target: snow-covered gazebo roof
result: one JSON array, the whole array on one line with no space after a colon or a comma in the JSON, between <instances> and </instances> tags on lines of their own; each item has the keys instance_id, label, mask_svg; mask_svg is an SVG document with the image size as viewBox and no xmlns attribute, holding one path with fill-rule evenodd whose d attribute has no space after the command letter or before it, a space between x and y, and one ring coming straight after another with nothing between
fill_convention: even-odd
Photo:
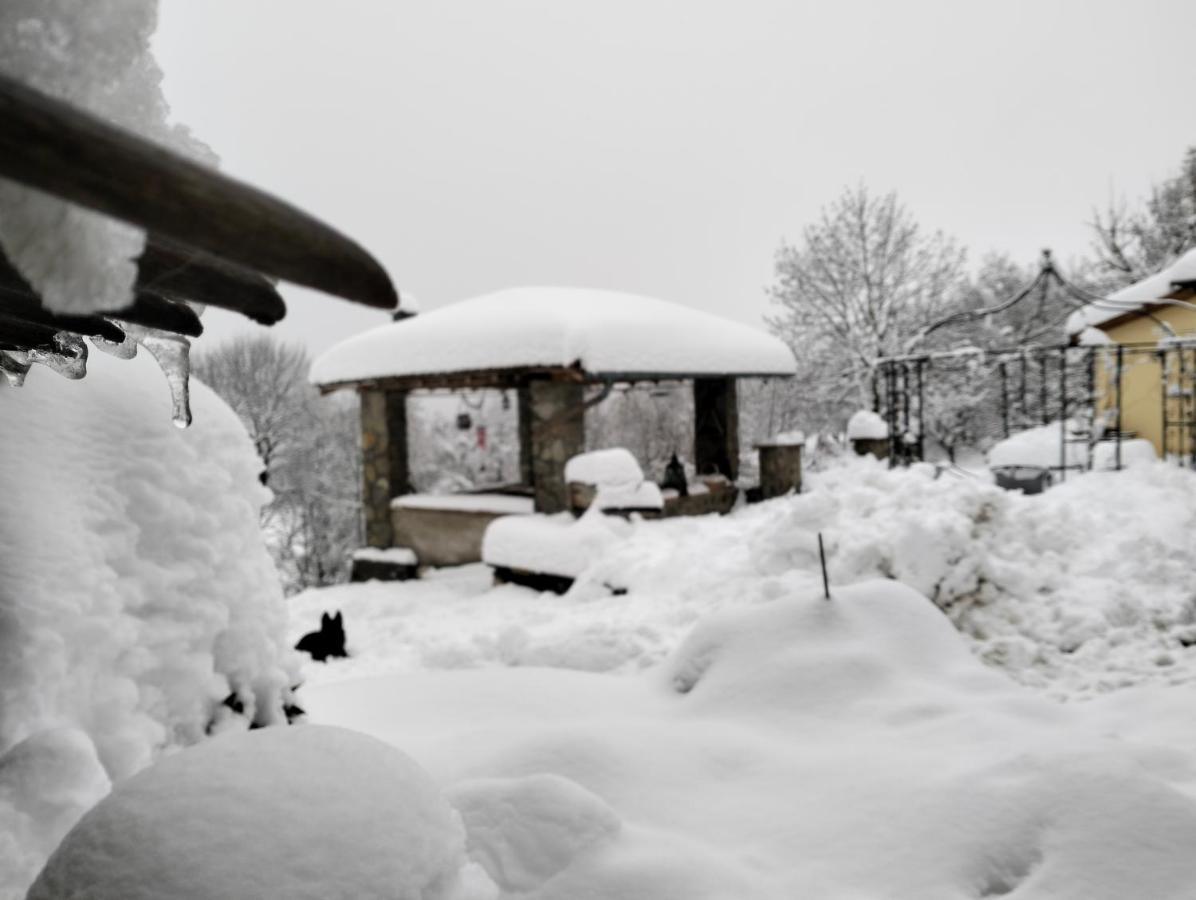
<instances>
[{"instance_id":1,"label":"snow-covered gazebo roof","mask_svg":"<svg viewBox=\"0 0 1196 900\"><path fill-rule=\"evenodd\" d=\"M1136 283L1110 294L1106 300L1095 302L1073 312L1067 320L1066 331L1069 336L1076 336L1089 327L1109 326L1115 320L1134 314L1178 296L1185 290L1191 290L1190 285L1196 281L1196 248L1193 248L1162 270Z\"/></svg>"},{"instance_id":2,"label":"snow-covered gazebo roof","mask_svg":"<svg viewBox=\"0 0 1196 900\"><path fill-rule=\"evenodd\" d=\"M576 379L615 380L731 376L789 376L795 372L795 359L785 343L761 330L678 304L648 297L600 290L557 287L520 287L487 294L358 334L330 348L313 363L310 380L326 389L366 382L385 382L396 387L455 386L490 377L564 373Z\"/></svg>"}]
</instances>

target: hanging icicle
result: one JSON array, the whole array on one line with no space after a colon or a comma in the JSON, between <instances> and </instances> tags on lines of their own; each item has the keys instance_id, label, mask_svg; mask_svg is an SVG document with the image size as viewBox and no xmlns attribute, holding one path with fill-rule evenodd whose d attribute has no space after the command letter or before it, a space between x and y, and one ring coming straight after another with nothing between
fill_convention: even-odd
<instances>
[{"instance_id":1,"label":"hanging icicle","mask_svg":"<svg viewBox=\"0 0 1196 900\"><path fill-rule=\"evenodd\" d=\"M131 325L121 325L127 329L127 334L152 355L165 375L170 390L172 402L172 420L176 427L185 428L191 424L192 418L189 401L190 341L185 337L168 332L162 332Z\"/></svg>"}]
</instances>

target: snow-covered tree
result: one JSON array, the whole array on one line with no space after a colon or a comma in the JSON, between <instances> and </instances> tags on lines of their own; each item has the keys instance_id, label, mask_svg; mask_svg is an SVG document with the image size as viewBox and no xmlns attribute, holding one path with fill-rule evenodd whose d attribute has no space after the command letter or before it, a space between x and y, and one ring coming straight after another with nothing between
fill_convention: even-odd
<instances>
[{"instance_id":1,"label":"snow-covered tree","mask_svg":"<svg viewBox=\"0 0 1196 900\"><path fill-rule=\"evenodd\" d=\"M274 500L263 509L261 518L266 540L288 590L338 582L347 574L348 554L359 544L358 417L356 399L343 397L322 398L306 379L311 362L305 349L267 335L236 338L196 356L191 370L234 409L250 434L263 463L263 480L274 494Z\"/></svg>"},{"instance_id":2,"label":"snow-covered tree","mask_svg":"<svg viewBox=\"0 0 1196 900\"><path fill-rule=\"evenodd\" d=\"M769 290L777 312L767 320L770 328L792 346L798 359L797 389L807 430L840 426L851 409L871 405L871 382L875 361L880 357L908 352L923 328L957 308L962 301L964 278L964 250L941 232L926 233L894 193L876 196L863 185L848 189L820 213L819 220L805 228L798 245L782 244L775 257L776 280Z\"/></svg>"},{"instance_id":3,"label":"snow-covered tree","mask_svg":"<svg viewBox=\"0 0 1196 900\"><path fill-rule=\"evenodd\" d=\"M1178 173L1153 187L1146 201L1134 207L1111 199L1104 210L1095 210L1090 224L1093 231L1093 248L1096 255L1095 274L1107 290L1135 282L1161 269L1183 251L1196 244L1196 147L1190 147Z\"/></svg>"}]
</instances>

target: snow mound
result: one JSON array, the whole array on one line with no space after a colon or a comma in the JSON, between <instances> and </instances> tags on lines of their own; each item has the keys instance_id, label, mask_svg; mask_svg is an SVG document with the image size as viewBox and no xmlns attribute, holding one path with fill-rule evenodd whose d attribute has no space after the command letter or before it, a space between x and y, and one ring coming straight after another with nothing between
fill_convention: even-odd
<instances>
[{"instance_id":1,"label":"snow mound","mask_svg":"<svg viewBox=\"0 0 1196 900\"><path fill-rule=\"evenodd\" d=\"M564 474L564 481L586 484L597 487L628 485L635 485L644 480L643 471L633 455L626 448L616 447L583 453L570 458L566 463Z\"/></svg>"},{"instance_id":2,"label":"snow mound","mask_svg":"<svg viewBox=\"0 0 1196 900\"><path fill-rule=\"evenodd\" d=\"M494 520L487 528L483 538L482 560L489 565L545 574L575 578L583 572L612 545L624 539L628 532L628 523L604 515L596 505L577 520L571 514L508 516Z\"/></svg>"},{"instance_id":3,"label":"snow mound","mask_svg":"<svg viewBox=\"0 0 1196 900\"><path fill-rule=\"evenodd\" d=\"M216 162L214 155L182 126L167 124L168 109L161 90L162 76L149 47L157 22L157 0L102 0L81 4L68 0L6 0L0 7L0 72L163 145L209 164ZM131 302L137 259L144 245L143 231L0 178L0 243L7 257L41 295L47 308L76 313L120 308Z\"/></svg>"},{"instance_id":4,"label":"snow mound","mask_svg":"<svg viewBox=\"0 0 1196 900\"><path fill-rule=\"evenodd\" d=\"M344 729L311 725L228 734L169 757L119 785L75 826L52 856L28 894L29 900L63 900L77 896L96 900L209 900L213 898L252 897L256 900L341 897L416 900L463 900L464 835L460 820L422 769L404 754L375 739Z\"/></svg>"},{"instance_id":5,"label":"snow mound","mask_svg":"<svg viewBox=\"0 0 1196 900\"><path fill-rule=\"evenodd\" d=\"M350 338L329 349L314 362L311 373L313 384L330 385L383 377L530 367L576 367L592 374L619 375L655 374L660 376L729 375L793 375L796 366L791 350L779 339L758 329L682 305L648 297L605 291L563 287L524 287L508 289L451 304L403 321L386 324Z\"/></svg>"},{"instance_id":6,"label":"snow mound","mask_svg":"<svg viewBox=\"0 0 1196 900\"><path fill-rule=\"evenodd\" d=\"M987 458L990 467L1034 467L1047 469L1058 468L1063 458L1064 425L1058 421L1015 433L997 443L988 451ZM1084 443L1066 443L1066 460L1068 466L1084 467L1087 463L1087 453ZM1066 427L1069 438L1076 429L1069 420Z\"/></svg>"},{"instance_id":7,"label":"snow mound","mask_svg":"<svg viewBox=\"0 0 1196 900\"><path fill-rule=\"evenodd\" d=\"M503 892L529 892L575 863L581 854L612 842L620 831L621 821L605 802L575 782L557 775L541 774L514 779L481 779L457 783L446 795L462 817L468 837L468 855L480 865Z\"/></svg>"},{"instance_id":8,"label":"snow mound","mask_svg":"<svg viewBox=\"0 0 1196 900\"><path fill-rule=\"evenodd\" d=\"M868 410L859 410L850 417L847 427L847 435L849 440L882 440L888 438L888 426L878 413Z\"/></svg>"},{"instance_id":9,"label":"snow mound","mask_svg":"<svg viewBox=\"0 0 1196 900\"><path fill-rule=\"evenodd\" d=\"M506 896L619 898L734 897L768 900L799 896L940 898L1018 896L1073 900L1189 897L1195 873L1196 804L1189 792L1192 769L1188 753L1126 741L1084 705L1063 707L1017 686L980 663L930 600L899 584L875 580L835 590L829 603L815 591L801 591L702 622L660 671L632 677L532 670L411 674L323 687L312 695L312 717L354 724L401 741L451 789L465 816L471 856L490 872Z\"/></svg>"},{"instance_id":10,"label":"snow mound","mask_svg":"<svg viewBox=\"0 0 1196 900\"><path fill-rule=\"evenodd\" d=\"M777 602L760 607L716 613L702 620L668 662L665 673L674 690L709 703L714 696L733 704L746 695L755 703L771 702L792 707L834 709L846 703L872 702L895 691L907 690L907 680L973 682L985 677L991 684L1004 685L1004 679L982 669L946 616L920 593L895 581L869 581L834 591L831 601ZM768 697L770 686L784 691L782 696Z\"/></svg>"},{"instance_id":11,"label":"snow mound","mask_svg":"<svg viewBox=\"0 0 1196 900\"><path fill-rule=\"evenodd\" d=\"M0 870L5 874L0 881L0 896L16 896L30 883L45 860L80 817L109 791L110 782L97 757L91 740L80 730L62 727L49 729L30 736L0 756Z\"/></svg>"},{"instance_id":12,"label":"snow mound","mask_svg":"<svg viewBox=\"0 0 1196 900\"><path fill-rule=\"evenodd\" d=\"M1122 466L1127 467L1154 463L1158 458L1154 446L1149 440L1138 438L1121 441L1120 453ZM1111 470L1117 467L1117 450L1116 443L1112 441L1102 441L1093 446L1092 467L1098 470Z\"/></svg>"},{"instance_id":13,"label":"snow mound","mask_svg":"<svg viewBox=\"0 0 1196 900\"><path fill-rule=\"evenodd\" d=\"M85 733L108 776L120 780L146 765L162 747L197 742L208 728L283 721L284 693L297 679L292 655L284 641L285 615L281 591L258 526L258 511L267 494L258 481L260 463L242 425L225 404L201 384L194 384L196 424L185 432L171 425L169 391L148 353L125 362L96 353L91 378L75 383L44 373L18 390L0 386L0 417L5 429L5 451L0 456L0 493L12 514L0 517L0 754L42 731L68 725ZM24 888L14 870L0 863L0 892ZM241 718L219 703L235 691L245 714Z\"/></svg>"}]
</instances>

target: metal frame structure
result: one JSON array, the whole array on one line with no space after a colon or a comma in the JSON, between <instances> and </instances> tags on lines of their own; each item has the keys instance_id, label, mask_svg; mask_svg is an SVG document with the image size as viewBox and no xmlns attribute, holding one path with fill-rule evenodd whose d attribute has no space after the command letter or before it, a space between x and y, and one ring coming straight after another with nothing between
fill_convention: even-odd
<instances>
[{"instance_id":1,"label":"metal frame structure","mask_svg":"<svg viewBox=\"0 0 1196 900\"><path fill-rule=\"evenodd\" d=\"M1069 470L1084 470L1092 467L1092 450L1100 440L1113 443L1114 468L1122 468L1122 441L1134 436L1124 430L1123 414L1126 374L1141 362L1154 362L1161 367L1160 403L1163 457L1196 468L1196 338L1172 339L1159 343L1135 343L1086 346L1063 344L994 350L946 351L882 359L877 365L875 394L879 411L889 428L889 466L924 460L926 443L926 388L933 375L967 360L973 367L979 361L991 384L991 427L985 438L1001 438L1026 428L1060 422L1059 462L1050 468L1063 480Z\"/></svg>"}]
</instances>

